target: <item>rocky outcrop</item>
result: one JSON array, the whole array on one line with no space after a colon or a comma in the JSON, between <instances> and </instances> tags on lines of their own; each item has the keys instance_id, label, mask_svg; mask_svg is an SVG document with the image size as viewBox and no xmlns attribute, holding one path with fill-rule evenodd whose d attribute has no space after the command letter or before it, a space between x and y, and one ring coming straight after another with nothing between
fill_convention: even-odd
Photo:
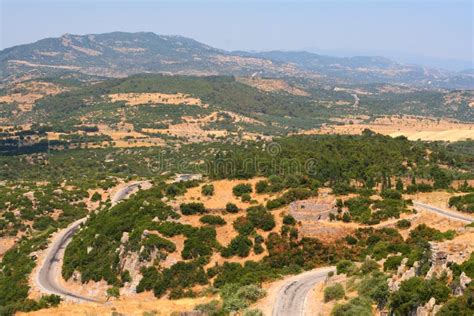
<instances>
[{"instance_id":1,"label":"rocky outcrop","mask_svg":"<svg viewBox=\"0 0 474 316\"><path fill-rule=\"evenodd\" d=\"M435 316L441 307L443 305L436 305L436 301L435 298L432 297L425 305L419 306L418 307L416 311L416 316Z\"/></svg>"},{"instance_id":2,"label":"rocky outcrop","mask_svg":"<svg viewBox=\"0 0 474 316\"><path fill-rule=\"evenodd\" d=\"M402 282L416 276L416 271L417 271L419 267L419 263L415 262L411 268L408 268L406 264L407 264L408 260L407 258L404 258L401 263L397 270L397 273L392 276L392 277L388 279L388 286L390 291L393 292L398 291Z\"/></svg>"}]
</instances>

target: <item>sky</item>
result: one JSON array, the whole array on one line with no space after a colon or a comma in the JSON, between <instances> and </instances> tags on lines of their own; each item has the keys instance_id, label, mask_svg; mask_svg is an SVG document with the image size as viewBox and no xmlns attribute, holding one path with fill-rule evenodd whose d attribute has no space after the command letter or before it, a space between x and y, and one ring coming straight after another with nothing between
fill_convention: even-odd
<instances>
[{"instance_id":1,"label":"sky","mask_svg":"<svg viewBox=\"0 0 474 316\"><path fill-rule=\"evenodd\" d=\"M65 33L79 34L100 33L115 31L150 31L160 34L172 34L190 37L215 47L228 50L307 50L337 55L374 55L397 56L401 58L425 58L429 60L448 60L473 64L474 16L473 1L448 0L444 1L407 0L395 1L367 1L345 0L321 1L219 0L177 0L173 1L129 0L0 0L0 49L32 42L47 37L57 37Z\"/></svg>"}]
</instances>

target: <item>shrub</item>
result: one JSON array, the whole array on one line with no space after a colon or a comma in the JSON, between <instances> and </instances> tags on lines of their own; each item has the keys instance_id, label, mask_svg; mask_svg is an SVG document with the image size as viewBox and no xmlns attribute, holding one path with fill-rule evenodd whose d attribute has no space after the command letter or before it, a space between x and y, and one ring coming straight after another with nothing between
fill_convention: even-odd
<instances>
[{"instance_id":1,"label":"shrub","mask_svg":"<svg viewBox=\"0 0 474 316\"><path fill-rule=\"evenodd\" d=\"M107 300L112 297L117 298L121 295L120 294L119 288L114 286L115 287L108 288L106 292Z\"/></svg>"},{"instance_id":2,"label":"shrub","mask_svg":"<svg viewBox=\"0 0 474 316\"><path fill-rule=\"evenodd\" d=\"M269 231L273 229L275 226L275 222L274 217L272 214L265 210L265 208L261 206L255 206L247 209L247 216L248 220L252 223L254 227L259 228L265 231Z\"/></svg>"},{"instance_id":3,"label":"shrub","mask_svg":"<svg viewBox=\"0 0 474 316\"><path fill-rule=\"evenodd\" d=\"M308 189L304 188L291 188L280 197L272 200L267 201L267 208L270 209L274 209L290 203L294 201L299 200L305 199L315 194L314 193L314 192Z\"/></svg>"},{"instance_id":4,"label":"shrub","mask_svg":"<svg viewBox=\"0 0 474 316\"><path fill-rule=\"evenodd\" d=\"M247 217L241 216L236 219L233 224L234 229L240 233L238 234L244 235L248 235L252 233L254 229L254 225L253 224Z\"/></svg>"},{"instance_id":5,"label":"shrub","mask_svg":"<svg viewBox=\"0 0 474 316\"><path fill-rule=\"evenodd\" d=\"M249 255L252 245L252 244L251 240L244 236L240 235L239 235L233 239L232 240L227 248L225 248L222 252L222 256L225 257L230 257L234 255L238 255L240 257L246 257Z\"/></svg>"},{"instance_id":6,"label":"shrub","mask_svg":"<svg viewBox=\"0 0 474 316\"><path fill-rule=\"evenodd\" d=\"M229 312L237 311L242 310L248 307L255 302L266 295L264 290L256 285L248 285L240 287L236 284L230 284L223 287L220 292L221 296L223 299L223 307L224 311Z\"/></svg>"},{"instance_id":7,"label":"shrub","mask_svg":"<svg viewBox=\"0 0 474 316\"><path fill-rule=\"evenodd\" d=\"M182 214L185 215L203 214L207 212L207 211L202 203L194 202L190 202L192 203L184 203L180 204L180 209Z\"/></svg>"},{"instance_id":8,"label":"shrub","mask_svg":"<svg viewBox=\"0 0 474 316\"><path fill-rule=\"evenodd\" d=\"M336 304L331 312L331 316L351 316L355 315L360 316L372 316L372 308L371 303L368 298L362 297L358 297L351 299L347 304Z\"/></svg>"},{"instance_id":9,"label":"shrub","mask_svg":"<svg viewBox=\"0 0 474 316\"><path fill-rule=\"evenodd\" d=\"M425 304L431 297L435 298L438 304L447 300L450 290L443 281L433 279L429 280L425 280L421 277L414 277L402 282L398 291L392 294L390 305L393 311L397 315L408 315L419 306Z\"/></svg>"},{"instance_id":10,"label":"shrub","mask_svg":"<svg viewBox=\"0 0 474 316\"><path fill-rule=\"evenodd\" d=\"M269 184L268 181L265 180L261 180L256 183L255 188L256 193L263 193L267 192L269 188Z\"/></svg>"},{"instance_id":11,"label":"shrub","mask_svg":"<svg viewBox=\"0 0 474 316\"><path fill-rule=\"evenodd\" d=\"M207 196L212 196L214 193L214 185L210 184L206 184L202 186L201 191L202 195Z\"/></svg>"},{"instance_id":12,"label":"shrub","mask_svg":"<svg viewBox=\"0 0 474 316\"><path fill-rule=\"evenodd\" d=\"M411 226L411 222L410 221L406 219L398 220L396 224L397 228L402 229L406 229L410 227Z\"/></svg>"},{"instance_id":13,"label":"shrub","mask_svg":"<svg viewBox=\"0 0 474 316\"><path fill-rule=\"evenodd\" d=\"M230 213L236 213L240 210L239 209L234 203L227 203L226 206L226 211Z\"/></svg>"},{"instance_id":14,"label":"shrub","mask_svg":"<svg viewBox=\"0 0 474 316\"><path fill-rule=\"evenodd\" d=\"M249 202L251 201L251 197L250 194L246 193L244 194L242 194L241 198L242 202Z\"/></svg>"},{"instance_id":15,"label":"shrub","mask_svg":"<svg viewBox=\"0 0 474 316\"><path fill-rule=\"evenodd\" d=\"M346 242L350 245L356 245L358 241L356 238L350 235L349 235L345 237Z\"/></svg>"},{"instance_id":16,"label":"shrub","mask_svg":"<svg viewBox=\"0 0 474 316\"><path fill-rule=\"evenodd\" d=\"M367 274L371 272L379 269L379 264L374 260L370 259L366 259L363 263L360 268L360 272L363 274Z\"/></svg>"},{"instance_id":17,"label":"shrub","mask_svg":"<svg viewBox=\"0 0 474 316\"><path fill-rule=\"evenodd\" d=\"M402 197L402 195L400 191L396 190L388 189L386 189L382 191L381 196L385 199L395 199L400 200Z\"/></svg>"},{"instance_id":18,"label":"shrub","mask_svg":"<svg viewBox=\"0 0 474 316\"><path fill-rule=\"evenodd\" d=\"M365 296L369 297L377 303L380 310L385 306L389 296L389 291L387 281L387 277L383 272L376 271L364 277L358 285L357 289L359 296Z\"/></svg>"},{"instance_id":19,"label":"shrub","mask_svg":"<svg viewBox=\"0 0 474 316\"><path fill-rule=\"evenodd\" d=\"M389 256L384 263L383 267L384 271L392 271L397 270L399 265L400 265L403 258L402 256Z\"/></svg>"},{"instance_id":20,"label":"shrub","mask_svg":"<svg viewBox=\"0 0 474 316\"><path fill-rule=\"evenodd\" d=\"M96 192L92 195L91 200L93 202L100 201L101 199L101 195L97 192Z\"/></svg>"},{"instance_id":21,"label":"shrub","mask_svg":"<svg viewBox=\"0 0 474 316\"><path fill-rule=\"evenodd\" d=\"M354 273L357 268L353 262L348 260L340 260L336 265L337 274L341 274L345 273L349 275L353 273Z\"/></svg>"},{"instance_id":22,"label":"shrub","mask_svg":"<svg viewBox=\"0 0 474 316\"><path fill-rule=\"evenodd\" d=\"M341 299L345 296L345 292L343 286L338 283L331 286L326 287L324 290L324 302L328 302L332 300L337 300Z\"/></svg>"},{"instance_id":23,"label":"shrub","mask_svg":"<svg viewBox=\"0 0 474 316\"><path fill-rule=\"evenodd\" d=\"M244 183L243 184L239 184L233 187L232 191L235 196L241 196L246 193L252 193L252 187L250 184Z\"/></svg>"},{"instance_id":24,"label":"shrub","mask_svg":"<svg viewBox=\"0 0 474 316\"><path fill-rule=\"evenodd\" d=\"M222 217L214 215L205 215L200 218L200 222L211 225L221 226L226 224L226 222Z\"/></svg>"},{"instance_id":25,"label":"shrub","mask_svg":"<svg viewBox=\"0 0 474 316\"><path fill-rule=\"evenodd\" d=\"M292 225L296 224L296 220L295 219L292 215L288 214L289 215L285 215L283 219L283 223L286 225Z\"/></svg>"},{"instance_id":26,"label":"shrub","mask_svg":"<svg viewBox=\"0 0 474 316\"><path fill-rule=\"evenodd\" d=\"M220 309L220 304L218 300L213 300L208 303L200 304L199 304L195 306L194 310L199 311L205 314L206 315L212 316L216 316L219 315Z\"/></svg>"},{"instance_id":27,"label":"shrub","mask_svg":"<svg viewBox=\"0 0 474 316\"><path fill-rule=\"evenodd\" d=\"M260 254L264 252L264 249L262 245L257 243L256 244L255 242L254 247L253 249L255 254Z\"/></svg>"}]
</instances>

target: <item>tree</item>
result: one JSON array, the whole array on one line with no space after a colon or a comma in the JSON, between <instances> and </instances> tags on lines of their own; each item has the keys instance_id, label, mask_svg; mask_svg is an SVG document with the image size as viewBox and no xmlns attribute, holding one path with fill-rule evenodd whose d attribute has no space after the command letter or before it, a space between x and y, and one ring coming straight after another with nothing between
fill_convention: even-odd
<instances>
[{"instance_id":1,"label":"tree","mask_svg":"<svg viewBox=\"0 0 474 316\"><path fill-rule=\"evenodd\" d=\"M396 190L399 191L403 191L404 187L403 183L401 179L402 178L398 178L396 184Z\"/></svg>"},{"instance_id":2,"label":"tree","mask_svg":"<svg viewBox=\"0 0 474 316\"><path fill-rule=\"evenodd\" d=\"M119 288L114 286L115 287L108 288L106 292L107 302L111 297L118 298L120 297L120 292Z\"/></svg>"},{"instance_id":3,"label":"tree","mask_svg":"<svg viewBox=\"0 0 474 316\"><path fill-rule=\"evenodd\" d=\"M269 185L268 181L264 180L260 180L262 181L258 181L255 186L256 193L263 193L268 191Z\"/></svg>"}]
</instances>

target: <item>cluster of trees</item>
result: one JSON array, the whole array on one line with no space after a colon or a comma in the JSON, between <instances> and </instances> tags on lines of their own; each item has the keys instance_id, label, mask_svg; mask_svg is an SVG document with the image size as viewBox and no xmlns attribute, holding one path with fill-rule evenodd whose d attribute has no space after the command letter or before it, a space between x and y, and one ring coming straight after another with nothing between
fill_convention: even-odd
<instances>
[{"instance_id":1,"label":"cluster of trees","mask_svg":"<svg viewBox=\"0 0 474 316\"><path fill-rule=\"evenodd\" d=\"M474 193L470 193L465 195L452 197L449 200L449 206L451 207L455 207L458 211L470 213L474 213Z\"/></svg>"},{"instance_id":2,"label":"cluster of trees","mask_svg":"<svg viewBox=\"0 0 474 316\"><path fill-rule=\"evenodd\" d=\"M317 191L313 191L309 189L303 188L292 188L285 192L282 196L268 201L266 205L267 209L275 209L289 204L294 201L299 200L303 200L315 195L317 195Z\"/></svg>"},{"instance_id":3,"label":"cluster of trees","mask_svg":"<svg viewBox=\"0 0 474 316\"><path fill-rule=\"evenodd\" d=\"M75 235L65 252L62 274L67 281L75 270L81 272L81 281L86 282L90 280L98 281L105 280L111 285L121 286L123 282L120 277L122 272L119 263L119 255L116 250L120 245L123 234L128 232L129 238L127 245L127 249L138 252L143 244L146 252L152 247L172 251L174 246L171 242L153 236L144 236L143 232L150 224L154 218L164 221L170 218L179 218L178 214L161 201L165 187L159 185L149 190L139 191L134 197L115 206L97 213L92 213L84 228ZM142 255L147 256L147 252Z\"/></svg>"},{"instance_id":4,"label":"cluster of trees","mask_svg":"<svg viewBox=\"0 0 474 316\"><path fill-rule=\"evenodd\" d=\"M369 225L377 224L390 218L399 218L401 213L409 212L407 206L411 204L410 200L406 201L402 199L401 195L398 191L392 190L383 190L381 196L385 199L381 200L373 200L366 196L362 196L351 198L343 202L339 198L336 203L338 214L330 214L330 219L333 220L337 219L346 222L354 221ZM348 210L346 211L342 210L344 206Z\"/></svg>"},{"instance_id":5,"label":"cluster of trees","mask_svg":"<svg viewBox=\"0 0 474 316\"><path fill-rule=\"evenodd\" d=\"M313 180L316 186L321 183L328 184L334 188L336 192L345 193L351 189L351 180L357 182L359 186L370 189L379 184L385 183L387 190L393 186L388 180L392 177L407 176L412 176L416 173L427 174L434 179L438 187L444 187L450 180L442 169L432 167L441 160L439 155L433 155L433 161L427 158L427 145L422 143L413 143L402 137L393 138L372 133L368 131L360 136L323 135L315 136L298 136L275 139L280 149L278 154L274 155L264 149L264 144L244 147L234 146L230 150L217 155L214 162L215 168L210 168L210 177L215 178L247 178L258 175L280 175L284 177L289 175L302 174L306 177L306 182L311 182L306 186L311 188ZM287 186L279 181L260 182L256 188L257 193L281 189ZM223 161L232 161L232 168L219 168ZM250 164L248 160L249 156L259 163ZM293 181L298 184L298 176Z\"/></svg>"}]
</instances>

